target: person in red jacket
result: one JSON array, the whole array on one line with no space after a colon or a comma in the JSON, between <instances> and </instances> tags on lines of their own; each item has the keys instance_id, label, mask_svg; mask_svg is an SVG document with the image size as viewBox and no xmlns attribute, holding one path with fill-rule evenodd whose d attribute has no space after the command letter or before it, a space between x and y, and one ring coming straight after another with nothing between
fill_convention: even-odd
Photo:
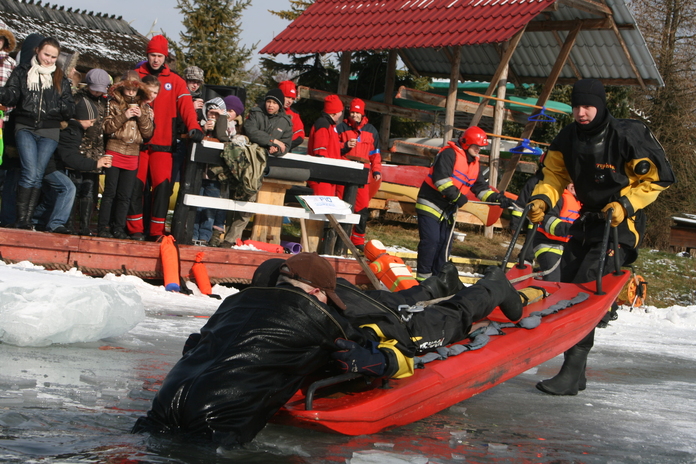
<instances>
[{"instance_id":1,"label":"person in red jacket","mask_svg":"<svg viewBox=\"0 0 696 464\"><path fill-rule=\"evenodd\" d=\"M284 105L285 113L291 118L292 124L292 141L288 151L290 151L301 144L304 141L305 135L304 125L300 117L300 115L291 109L291 105L296 101L297 95L297 90L294 82L290 81L283 81L279 83L278 87L282 92L284 96Z\"/></svg>"},{"instance_id":2,"label":"person in red jacket","mask_svg":"<svg viewBox=\"0 0 696 464\"><path fill-rule=\"evenodd\" d=\"M379 135L376 128L370 123L365 115L365 104L361 99L357 98L351 100L349 117L336 126L342 146L342 155L349 160L361 162L370 170L374 182L378 182L381 178L381 158L379 146ZM369 183L358 189L354 209L355 213L361 216L360 222L352 228L351 242L359 248L364 247L367 221L369 213L370 192Z\"/></svg>"},{"instance_id":3,"label":"person in red jacket","mask_svg":"<svg viewBox=\"0 0 696 464\"><path fill-rule=\"evenodd\" d=\"M176 144L176 136L174 129L178 112L189 133L189 137L195 142L200 142L204 136L197 119L190 93L183 78L174 73L165 62L168 55L168 41L163 35L157 35L152 38L147 47L147 61L136 69L141 78L150 75L156 76L160 83L160 91L152 105L155 125L153 137L144 144L144 150L140 152L137 180L131 200L127 222L128 232L134 240L144 240L143 195L146 183L149 178L152 191L152 204L150 214L149 235L154 238L164 235L165 221L168 209L172 167L172 157Z\"/></svg>"},{"instance_id":4,"label":"person in red jacket","mask_svg":"<svg viewBox=\"0 0 696 464\"><path fill-rule=\"evenodd\" d=\"M343 114L344 106L338 95L328 95L324 101L324 107L322 115L316 121L312 127L310 132L307 151L308 155L337 159L342 159L340 142L336 127L336 125L341 119ZM343 190L342 186L323 182L311 182L306 183L313 191L315 195L342 197Z\"/></svg>"}]
</instances>

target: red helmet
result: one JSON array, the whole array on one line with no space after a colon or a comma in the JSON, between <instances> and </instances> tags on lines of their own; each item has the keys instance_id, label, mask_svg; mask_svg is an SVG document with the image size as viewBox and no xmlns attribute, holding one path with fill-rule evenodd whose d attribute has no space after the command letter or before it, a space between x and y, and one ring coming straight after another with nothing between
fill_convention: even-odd
<instances>
[{"instance_id":1,"label":"red helmet","mask_svg":"<svg viewBox=\"0 0 696 464\"><path fill-rule=\"evenodd\" d=\"M485 132L480 128L476 126L473 126L464 131L460 136L459 141L460 146L466 151L470 145L477 145L482 147L488 145L487 136Z\"/></svg>"}]
</instances>

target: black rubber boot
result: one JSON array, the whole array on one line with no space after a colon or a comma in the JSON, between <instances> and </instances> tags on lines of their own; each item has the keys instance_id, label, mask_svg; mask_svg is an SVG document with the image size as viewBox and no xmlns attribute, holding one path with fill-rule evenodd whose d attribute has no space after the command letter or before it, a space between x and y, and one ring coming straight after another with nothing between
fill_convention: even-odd
<instances>
[{"instance_id":1,"label":"black rubber boot","mask_svg":"<svg viewBox=\"0 0 696 464\"><path fill-rule=\"evenodd\" d=\"M92 234L90 228L91 221L93 210L93 201L91 197L80 197L79 200L79 216L78 216L80 223L79 231L79 235L84 236L91 236Z\"/></svg>"},{"instance_id":2,"label":"black rubber boot","mask_svg":"<svg viewBox=\"0 0 696 464\"><path fill-rule=\"evenodd\" d=\"M448 261L443 267L439 274L436 276L432 276L420 282L420 286L426 289L429 295L429 299L436 299L446 297L455 294L465 287L459 279L459 275L456 266L452 263Z\"/></svg>"},{"instance_id":3,"label":"black rubber boot","mask_svg":"<svg viewBox=\"0 0 696 464\"><path fill-rule=\"evenodd\" d=\"M16 208L16 222L10 225L11 228L24 228L27 223L27 217L29 200L31 195L31 188L27 188L19 186L17 187Z\"/></svg>"},{"instance_id":4,"label":"black rubber boot","mask_svg":"<svg viewBox=\"0 0 696 464\"><path fill-rule=\"evenodd\" d=\"M493 304L499 306L505 316L513 322L518 320L522 317L523 311L522 301L517 291L509 281L500 267L496 266L490 266L485 270L484 277L477 282L477 285L481 285L487 289L491 296Z\"/></svg>"},{"instance_id":5,"label":"black rubber boot","mask_svg":"<svg viewBox=\"0 0 696 464\"><path fill-rule=\"evenodd\" d=\"M589 349L576 345L564 353L564 362L558 374L551 379L545 380L537 383L536 388L543 392L554 395L577 395L579 390L584 390L586 386L585 370Z\"/></svg>"},{"instance_id":6,"label":"black rubber boot","mask_svg":"<svg viewBox=\"0 0 696 464\"><path fill-rule=\"evenodd\" d=\"M29 230L33 229L33 224L32 220L34 213L34 211L39 202L41 192L41 188L30 188L28 200L26 205L25 216L19 219L17 228Z\"/></svg>"}]
</instances>

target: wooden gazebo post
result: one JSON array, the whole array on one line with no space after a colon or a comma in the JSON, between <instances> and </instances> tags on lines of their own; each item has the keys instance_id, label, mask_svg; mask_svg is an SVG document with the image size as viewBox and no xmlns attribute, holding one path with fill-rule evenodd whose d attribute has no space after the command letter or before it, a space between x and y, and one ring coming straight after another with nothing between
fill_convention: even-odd
<instances>
[{"instance_id":1,"label":"wooden gazebo post","mask_svg":"<svg viewBox=\"0 0 696 464\"><path fill-rule=\"evenodd\" d=\"M389 51L388 57L386 78L384 96L384 103L392 106L395 86L396 67L398 51L393 49ZM390 161L386 155L389 153L389 143L391 123L391 114L384 114L382 117L382 122L380 128L380 149L383 159Z\"/></svg>"}]
</instances>

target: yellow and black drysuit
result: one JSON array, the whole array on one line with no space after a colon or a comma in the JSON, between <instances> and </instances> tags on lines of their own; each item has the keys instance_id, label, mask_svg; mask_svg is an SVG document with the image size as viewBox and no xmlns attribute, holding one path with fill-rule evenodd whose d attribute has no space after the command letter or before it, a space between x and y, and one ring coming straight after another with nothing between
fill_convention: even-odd
<instances>
[{"instance_id":1,"label":"yellow and black drysuit","mask_svg":"<svg viewBox=\"0 0 696 464\"><path fill-rule=\"evenodd\" d=\"M532 194L531 200L541 199L550 207L556 204L568 183L574 183L577 198L582 204L581 217L573 223L569 231L571 238L565 245L561 263L561 281L581 283L594 281L598 277L600 257L605 254L611 255L613 251L601 248L605 221L601 213L604 207L613 202L618 202L625 210L625 219L617 226L620 244L618 261L624 266L635 261L646 223L644 208L655 200L660 192L669 187L675 180L663 148L645 124L638 120L616 119L604 110L604 117L588 131L575 122L564 127L551 144L542 169L543 178L539 181ZM587 336L565 354L566 360L560 374L550 381L540 382L537 386L540 390L554 394L573 394L585 387L573 377L574 386L570 390L556 389L553 381L567 370L574 376L584 374L586 358L594 342L594 329ZM604 275L614 271L615 260L608 257L605 262ZM566 365L574 367L566 369Z\"/></svg>"}]
</instances>

